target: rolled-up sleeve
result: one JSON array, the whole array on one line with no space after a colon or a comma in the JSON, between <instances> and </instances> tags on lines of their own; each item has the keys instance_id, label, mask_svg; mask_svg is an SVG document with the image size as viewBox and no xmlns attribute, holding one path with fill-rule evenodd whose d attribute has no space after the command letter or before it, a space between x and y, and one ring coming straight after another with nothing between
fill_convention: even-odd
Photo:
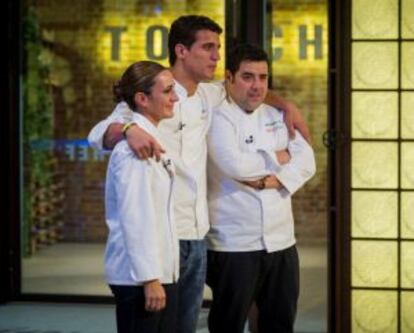
<instances>
[{"instance_id":1,"label":"rolled-up sleeve","mask_svg":"<svg viewBox=\"0 0 414 333\"><path fill-rule=\"evenodd\" d=\"M103 150L103 139L106 132L109 126L114 123L122 123L124 124L132 120L132 111L125 102L120 102L116 107L110 116L96 124L88 134L88 141L91 147L96 149Z\"/></svg>"}]
</instances>

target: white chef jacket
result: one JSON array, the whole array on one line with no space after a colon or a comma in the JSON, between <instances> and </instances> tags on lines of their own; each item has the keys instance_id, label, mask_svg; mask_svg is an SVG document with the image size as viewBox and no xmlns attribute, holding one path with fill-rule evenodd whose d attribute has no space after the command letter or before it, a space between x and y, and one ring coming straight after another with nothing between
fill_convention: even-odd
<instances>
[{"instance_id":1,"label":"white chef jacket","mask_svg":"<svg viewBox=\"0 0 414 333\"><path fill-rule=\"evenodd\" d=\"M105 202L106 212L106 222L109 228L109 232L105 254L105 270L106 280L109 284L120 285L141 285L146 281L156 279L165 284L176 282L179 276L179 246L174 217L172 196L174 173L174 165L167 156L163 156L163 160L157 163L153 158L146 161L140 160L136 157L125 141L121 141L115 147L111 155L108 166L106 182ZM148 120L138 113L134 113L131 119L156 138L160 139L155 126Z\"/></svg>"},{"instance_id":2,"label":"white chef jacket","mask_svg":"<svg viewBox=\"0 0 414 333\"><path fill-rule=\"evenodd\" d=\"M206 169L207 151L206 137L211 121L211 111L214 106L218 105L225 96L222 82L212 83L200 83L194 95L188 96L184 87L175 80L175 90L179 98L174 107L174 114L173 118L162 120L158 127L163 146L169 154L174 162L176 170L176 177L174 193L175 201L174 207L179 240L188 240L203 239L209 228L207 199ZM119 103L111 115L106 119L97 124L91 131L88 137L89 142L94 148L102 149L104 133L109 125L114 122L126 123L130 121L132 113L126 103Z\"/></svg>"},{"instance_id":3,"label":"white chef jacket","mask_svg":"<svg viewBox=\"0 0 414 333\"><path fill-rule=\"evenodd\" d=\"M255 111L249 114L243 111L232 100L224 100L214 112L208 139L209 158L208 167L210 230L207 236L209 249L217 251L249 251L264 250L271 252L287 248L295 244L294 225L291 204L291 195L313 176L316 170L313 150L297 131L295 139L290 140L283 118L283 113L265 104L260 105ZM254 180L269 174L275 174L285 188L281 190L271 189L255 190L235 180ZM274 152L287 148L291 156L290 162L284 165L279 165Z\"/></svg>"}]
</instances>

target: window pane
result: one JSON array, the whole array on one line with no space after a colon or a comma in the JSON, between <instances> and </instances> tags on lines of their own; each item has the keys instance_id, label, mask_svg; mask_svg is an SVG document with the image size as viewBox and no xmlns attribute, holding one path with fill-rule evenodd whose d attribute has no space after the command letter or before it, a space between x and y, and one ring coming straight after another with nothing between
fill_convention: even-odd
<instances>
[{"instance_id":1,"label":"window pane","mask_svg":"<svg viewBox=\"0 0 414 333\"><path fill-rule=\"evenodd\" d=\"M352 293L352 333L362 333L383 332L392 333L397 332L397 293L389 291L366 291L354 290Z\"/></svg>"},{"instance_id":2,"label":"window pane","mask_svg":"<svg viewBox=\"0 0 414 333\"><path fill-rule=\"evenodd\" d=\"M413 89L414 87L414 43L412 42L406 42L402 43L402 76L401 80L402 88L407 89Z\"/></svg>"},{"instance_id":3,"label":"window pane","mask_svg":"<svg viewBox=\"0 0 414 333\"><path fill-rule=\"evenodd\" d=\"M402 0L402 37L405 38L414 38L414 0Z\"/></svg>"},{"instance_id":4,"label":"window pane","mask_svg":"<svg viewBox=\"0 0 414 333\"><path fill-rule=\"evenodd\" d=\"M397 166L398 168L397 159L397 143L387 143L357 142L352 143L352 187L357 188L397 188Z\"/></svg>"},{"instance_id":5,"label":"window pane","mask_svg":"<svg viewBox=\"0 0 414 333\"><path fill-rule=\"evenodd\" d=\"M409 138L414 139L414 92L402 92L401 100L402 106L401 134L402 138Z\"/></svg>"},{"instance_id":6,"label":"window pane","mask_svg":"<svg viewBox=\"0 0 414 333\"><path fill-rule=\"evenodd\" d=\"M414 193L410 192L402 192L401 195L401 238L414 238Z\"/></svg>"},{"instance_id":7,"label":"window pane","mask_svg":"<svg viewBox=\"0 0 414 333\"><path fill-rule=\"evenodd\" d=\"M402 332L414 332L414 318L413 314L414 304L414 292L402 292L401 295L401 320Z\"/></svg>"},{"instance_id":8,"label":"window pane","mask_svg":"<svg viewBox=\"0 0 414 333\"><path fill-rule=\"evenodd\" d=\"M383 89L387 88L392 89L398 87L398 54L397 43L387 42L375 42L371 43L355 42L352 45L352 88L357 89Z\"/></svg>"},{"instance_id":9,"label":"window pane","mask_svg":"<svg viewBox=\"0 0 414 333\"><path fill-rule=\"evenodd\" d=\"M398 97L397 93L372 93L354 92L352 95L352 138L397 138L398 134Z\"/></svg>"},{"instance_id":10,"label":"window pane","mask_svg":"<svg viewBox=\"0 0 414 333\"><path fill-rule=\"evenodd\" d=\"M398 264L397 255L397 242L373 241L352 241L352 287L397 287L397 268Z\"/></svg>"},{"instance_id":11,"label":"window pane","mask_svg":"<svg viewBox=\"0 0 414 333\"><path fill-rule=\"evenodd\" d=\"M401 242L401 287L406 288L414 288L414 242ZM414 307L413 310L414 312Z\"/></svg>"},{"instance_id":12,"label":"window pane","mask_svg":"<svg viewBox=\"0 0 414 333\"><path fill-rule=\"evenodd\" d=\"M372 237L393 238L397 237L398 219L398 198L396 192L390 192L352 191L352 237Z\"/></svg>"},{"instance_id":13,"label":"window pane","mask_svg":"<svg viewBox=\"0 0 414 333\"><path fill-rule=\"evenodd\" d=\"M366 0L354 0L352 3L352 37L356 39L368 39L373 38L377 39L386 38L398 38L398 0L382 0L378 1Z\"/></svg>"},{"instance_id":14,"label":"window pane","mask_svg":"<svg viewBox=\"0 0 414 333\"><path fill-rule=\"evenodd\" d=\"M410 188L410 189L414 188L414 143L402 143L401 146L401 187L404 188Z\"/></svg>"}]
</instances>

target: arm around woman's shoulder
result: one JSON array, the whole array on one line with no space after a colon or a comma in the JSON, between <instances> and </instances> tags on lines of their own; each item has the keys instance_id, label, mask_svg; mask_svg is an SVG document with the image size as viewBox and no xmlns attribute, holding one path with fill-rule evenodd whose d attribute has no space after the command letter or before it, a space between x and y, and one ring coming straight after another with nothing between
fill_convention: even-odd
<instances>
[{"instance_id":1,"label":"arm around woman's shoulder","mask_svg":"<svg viewBox=\"0 0 414 333\"><path fill-rule=\"evenodd\" d=\"M106 147L105 146L104 138L111 124L124 124L132 120L132 111L125 102L122 102L117 105L113 111L107 118L102 120L94 126L91 130L88 135L88 139L89 143L93 148L101 150L107 148L113 148L114 145Z\"/></svg>"}]
</instances>

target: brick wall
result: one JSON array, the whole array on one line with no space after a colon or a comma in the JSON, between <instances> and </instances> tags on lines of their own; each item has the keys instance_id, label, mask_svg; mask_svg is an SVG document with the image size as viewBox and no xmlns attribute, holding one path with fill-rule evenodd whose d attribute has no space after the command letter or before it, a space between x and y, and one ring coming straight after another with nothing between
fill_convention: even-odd
<instances>
[{"instance_id":1,"label":"brick wall","mask_svg":"<svg viewBox=\"0 0 414 333\"><path fill-rule=\"evenodd\" d=\"M293 199L293 207L295 218L297 238L300 243L321 242L326 240L327 217L326 212L327 196L327 151L322 142L322 136L327 128L327 81L328 47L327 0L272 0L272 50L273 60L272 64L273 86L281 95L295 102L300 108L310 128L312 135L317 164L317 172L314 178L303 188L296 193Z\"/></svg>"}]
</instances>

